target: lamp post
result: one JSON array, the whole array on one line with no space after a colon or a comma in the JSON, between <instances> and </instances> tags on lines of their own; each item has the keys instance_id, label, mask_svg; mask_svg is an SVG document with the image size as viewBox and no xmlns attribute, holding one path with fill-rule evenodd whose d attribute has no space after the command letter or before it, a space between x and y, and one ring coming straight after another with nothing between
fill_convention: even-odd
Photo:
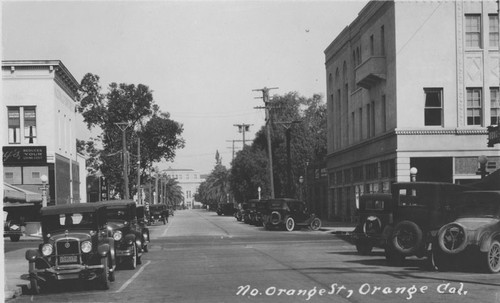
<instances>
[{"instance_id":1,"label":"lamp post","mask_svg":"<svg viewBox=\"0 0 500 303\"><path fill-rule=\"evenodd\" d=\"M482 179L487 175L486 168L486 163L488 162L488 158L486 156L482 155L478 157L478 161L480 165L479 172L480 176L481 174L481 179Z\"/></svg>"},{"instance_id":2,"label":"lamp post","mask_svg":"<svg viewBox=\"0 0 500 303\"><path fill-rule=\"evenodd\" d=\"M301 176L299 178L300 189L300 193L299 196L300 200L303 200L303 188L304 178L305 177Z\"/></svg>"},{"instance_id":3,"label":"lamp post","mask_svg":"<svg viewBox=\"0 0 500 303\"><path fill-rule=\"evenodd\" d=\"M42 207L46 207L48 203L47 190L47 186L48 178L46 175L42 175L40 178L42 182Z\"/></svg>"},{"instance_id":4,"label":"lamp post","mask_svg":"<svg viewBox=\"0 0 500 303\"><path fill-rule=\"evenodd\" d=\"M261 188L259 185L258 190L258 199L261 200Z\"/></svg>"},{"instance_id":5,"label":"lamp post","mask_svg":"<svg viewBox=\"0 0 500 303\"><path fill-rule=\"evenodd\" d=\"M416 182L416 176L418 172L418 169L415 167L411 167L410 170L410 181L412 182Z\"/></svg>"},{"instance_id":6,"label":"lamp post","mask_svg":"<svg viewBox=\"0 0 500 303\"><path fill-rule=\"evenodd\" d=\"M128 153L126 145L126 130L129 126L129 122L122 122L118 123L115 123L120 129L122 132L122 148L123 164L123 168L124 190L124 194L123 192L124 199L128 199L129 197L129 190L128 185L129 187L128 172Z\"/></svg>"}]
</instances>

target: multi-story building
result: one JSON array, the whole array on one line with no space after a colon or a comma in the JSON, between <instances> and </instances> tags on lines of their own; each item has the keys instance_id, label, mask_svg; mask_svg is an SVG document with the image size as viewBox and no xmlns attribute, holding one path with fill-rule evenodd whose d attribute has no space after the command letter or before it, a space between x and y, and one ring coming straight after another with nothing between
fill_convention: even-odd
<instances>
[{"instance_id":1,"label":"multi-story building","mask_svg":"<svg viewBox=\"0 0 500 303\"><path fill-rule=\"evenodd\" d=\"M499 147L487 147L487 126L498 124L500 112L499 93L499 22L496 1L370 1L360 12L355 20L340 33L324 52L327 78L328 142L327 166L329 193L328 209L330 217L337 217L343 220L353 220L357 197L364 192L389 191L392 182L410 180L410 168L416 167L418 181L444 181L464 184L480 177L476 174L479 156L487 156L487 169L491 172L500 166Z\"/></svg>"},{"instance_id":2,"label":"multi-story building","mask_svg":"<svg viewBox=\"0 0 500 303\"><path fill-rule=\"evenodd\" d=\"M194 196L202 182L205 181L200 174L200 173L192 169L174 169L169 167L168 169L162 171L162 173L166 175L170 178L177 180L179 185L182 189L184 196L184 206L190 209L194 208L198 208L202 206L201 202L195 200Z\"/></svg>"},{"instance_id":3,"label":"multi-story building","mask_svg":"<svg viewBox=\"0 0 500 303\"><path fill-rule=\"evenodd\" d=\"M47 176L47 181L49 197L48 205L80 202L81 190L85 188L85 178L81 178L80 171L85 171L84 162L79 157L76 150L76 104L78 93L78 83L61 61L57 60L19 60L14 61L2 61L2 104L5 124L2 128L2 137L4 182L11 184L23 189L39 193L43 184L42 180Z\"/></svg>"}]
</instances>

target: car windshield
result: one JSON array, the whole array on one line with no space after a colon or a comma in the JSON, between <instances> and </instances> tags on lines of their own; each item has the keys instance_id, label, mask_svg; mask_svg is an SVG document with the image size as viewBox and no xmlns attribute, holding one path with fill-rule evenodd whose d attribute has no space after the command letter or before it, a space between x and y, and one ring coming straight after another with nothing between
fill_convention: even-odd
<instances>
[{"instance_id":1,"label":"car windshield","mask_svg":"<svg viewBox=\"0 0 500 303\"><path fill-rule=\"evenodd\" d=\"M367 210L383 210L385 205L385 201L383 200L374 199L371 199L363 201L364 203L364 209Z\"/></svg>"},{"instance_id":2,"label":"car windshield","mask_svg":"<svg viewBox=\"0 0 500 303\"><path fill-rule=\"evenodd\" d=\"M127 211L127 209L125 208L107 208L106 211L106 215L107 219L112 220L128 220Z\"/></svg>"},{"instance_id":3,"label":"car windshield","mask_svg":"<svg viewBox=\"0 0 500 303\"><path fill-rule=\"evenodd\" d=\"M459 217L500 217L500 206L499 195L478 194L474 194L464 195L459 198L457 209L457 213Z\"/></svg>"},{"instance_id":4,"label":"car windshield","mask_svg":"<svg viewBox=\"0 0 500 303\"><path fill-rule=\"evenodd\" d=\"M93 229L96 225L96 213L92 212L82 212L78 213L65 213L52 215L42 216L42 226L45 232L64 229Z\"/></svg>"}]
</instances>

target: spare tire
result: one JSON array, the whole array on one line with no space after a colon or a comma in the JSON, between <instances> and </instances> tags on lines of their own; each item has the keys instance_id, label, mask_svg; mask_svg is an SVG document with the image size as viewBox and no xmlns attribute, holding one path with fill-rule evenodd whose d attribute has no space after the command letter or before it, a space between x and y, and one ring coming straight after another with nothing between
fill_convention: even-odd
<instances>
[{"instance_id":1,"label":"spare tire","mask_svg":"<svg viewBox=\"0 0 500 303\"><path fill-rule=\"evenodd\" d=\"M394 228L391 238L392 245L395 250L400 253L404 255L412 255L422 246L423 242L423 233L420 227L415 223L411 221L400 221Z\"/></svg>"},{"instance_id":2,"label":"spare tire","mask_svg":"<svg viewBox=\"0 0 500 303\"><path fill-rule=\"evenodd\" d=\"M451 254L457 254L464 250L467 245L468 240L467 237L467 233L465 227L457 222L453 222L446 225L441 228L438 233L438 243L441 250L446 253Z\"/></svg>"}]
</instances>

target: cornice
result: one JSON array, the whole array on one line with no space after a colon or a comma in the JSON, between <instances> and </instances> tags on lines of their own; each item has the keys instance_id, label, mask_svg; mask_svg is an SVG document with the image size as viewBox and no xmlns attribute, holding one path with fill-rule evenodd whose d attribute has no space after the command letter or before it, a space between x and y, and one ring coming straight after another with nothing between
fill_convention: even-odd
<instances>
[{"instance_id":1,"label":"cornice","mask_svg":"<svg viewBox=\"0 0 500 303\"><path fill-rule=\"evenodd\" d=\"M414 130L416 129L406 130L395 130L395 135L484 135L488 133L486 128L477 128L473 129L448 129L432 130L420 129Z\"/></svg>"}]
</instances>

